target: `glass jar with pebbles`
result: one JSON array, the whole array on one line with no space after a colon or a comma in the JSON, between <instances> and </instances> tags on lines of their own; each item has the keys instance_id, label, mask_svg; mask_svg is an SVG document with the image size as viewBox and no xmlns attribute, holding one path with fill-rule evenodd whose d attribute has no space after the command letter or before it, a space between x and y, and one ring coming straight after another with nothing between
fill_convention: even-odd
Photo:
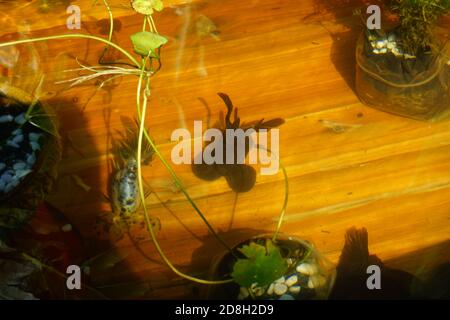
<instances>
[{"instance_id":1,"label":"glass jar with pebbles","mask_svg":"<svg viewBox=\"0 0 450 320\"><path fill-rule=\"evenodd\" d=\"M450 0L425 0L421 1L401 0L389 0L389 7L398 20L394 28L385 28L381 30L365 30L358 41L356 52L356 91L361 101L370 106L391 113L420 120L437 120L446 116L450 108L450 72L448 62L448 47L445 42L439 40L434 31L439 18L450 12Z\"/></svg>"},{"instance_id":2,"label":"glass jar with pebbles","mask_svg":"<svg viewBox=\"0 0 450 320\"><path fill-rule=\"evenodd\" d=\"M38 205L49 191L56 178L57 173L56 168L61 156L61 148L55 120L51 115L49 107L31 95L20 89L5 83L0 83L0 228L13 229L18 228L30 218Z\"/></svg>"},{"instance_id":3,"label":"glass jar with pebbles","mask_svg":"<svg viewBox=\"0 0 450 320\"><path fill-rule=\"evenodd\" d=\"M213 299L264 300L291 300L326 299L329 295L333 286L336 273L334 265L319 253L310 242L285 235L278 235L275 239L270 235L261 235L236 245L233 250L234 256L228 252L221 256L214 265L213 274L216 279L234 278L234 282L218 286L211 286L208 293L208 297Z\"/></svg>"}]
</instances>

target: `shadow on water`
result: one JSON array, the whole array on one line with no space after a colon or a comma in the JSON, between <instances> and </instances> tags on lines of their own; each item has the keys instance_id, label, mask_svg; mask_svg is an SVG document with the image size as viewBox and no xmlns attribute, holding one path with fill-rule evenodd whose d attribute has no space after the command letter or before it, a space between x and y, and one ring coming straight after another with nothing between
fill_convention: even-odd
<instances>
[{"instance_id":1,"label":"shadow on water","mask_svg":"<svg viewBox=\"0 0 450 320\"><path fill-rule=\"evenodd\" d=\"M374 254L368 251L368 233L365 228L359 229L351 228L346 231L345 242L337 267L337 277L330 298L339 300L350 299L449 299L450 272L449 263L450 241L443 242L384 262ZM380 278L381 290L368 290L367 284L369 275L367 271L368 267L374 265L380 268ZM401 270L404 266L408 266L409 271Z\"/></svg>"},{"instance_id":2,"label":"shadow on water","mask_svg":"<svg viewBox=\"0 0 450 320\"><path fill-rule=\"evenodd\" d=\"M216 164L218 163L209 164L205 163L202 152L198 154L194 155L191 168L195 176L205 181L214 181L224 176L230 188L237 193L250 191L256 183L256 172L254 168L246 164L237 164L237 141L228 141L226 138L225 130L230 129L235 129L239 126L240 120L237 114L237 107L234 111L234 122L230 121L234 106L226 95L225 101L227 108L227 112L226 116L221 110L218 120L210 128L211 115L211 111L207 103L203 98L198 98L208 112L207 121L208 129L216 129L221 131L222 135L223 148L222 153L223 162L225 162L225 158L228 149L231 145L235 151L233 164ZM248 153L248 146L253 143L246 136L245 140L246 154ZM216 149L210 153L214 158L216 155ZM211 142L205 145L202 150L205 150Z\"/></svg>"},{"instance_id":3,"label":"shadow on water","mask_svg":"<svg viewBox=\"0 0 450 320\"><path fill-rule=\"evenodd\" d=\"M283 118L278 118L267 120L263 119L247 122L243 122L238 115L238 108L235 108L229 96L224 93L217 93L223 101L227 109L226 114L221 111L217 122L210 128L209 128L210 116L210 111L209 107L204 99L199 99L208 111L208 129L215 129L220 132L220 141L214 140L205 144L201 153L194 155L194 160L192 166L193 173L199 178L206 181L213 181L221 177L225 178L230 188L236 193L247 192L253 188L256 182L256 170L251 166L244 163L251 149L260 148L255 142L254 137L246 134L251 130L255 133L262 131L267 131L280 126L285 122ZM214 161L212 164L206 163L203 156L210 153ZM239 129L246 135L240 140L237 135ZM229 164L229 155L230 150L233 158ZM218 148L221 155L215 155ZM230 130L233 136L227 135ZM219 149L222 144L222 150ZM214 139L219 139L215 136Z\"/></svg>"}]
</instances>

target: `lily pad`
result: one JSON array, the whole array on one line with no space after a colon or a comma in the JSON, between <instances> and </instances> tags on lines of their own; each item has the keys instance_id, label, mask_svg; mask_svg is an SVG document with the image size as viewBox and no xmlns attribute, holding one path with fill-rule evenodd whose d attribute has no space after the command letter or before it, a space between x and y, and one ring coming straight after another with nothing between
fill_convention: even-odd
<instances>
[{"instance_id":1,"label":"lily pad","mask_svg":"<svg viewBox=\"0 0 450 320\"><path fill-rule=\"evenodd\" d=\"M134 50L137 54L145 57L148 56L158 58L158 56L155 51L157 49L168 42L167 38L164 37L155 33L146 31L142 31L134 34L130 37L133 44Z\"/></svg>"},{"instance_id":2,"label":"lily pad","mask_svg":"<svg viewBox=\"0 0 450 320\"><path fill-rule=\"evenodd\" d=\"M162 0L133 0L131 4L132 4L133 9L137 12L144 15L149 15L153 14L154 10L158 11L162 11L164 7Z\"/></svg>"}]
</instances>

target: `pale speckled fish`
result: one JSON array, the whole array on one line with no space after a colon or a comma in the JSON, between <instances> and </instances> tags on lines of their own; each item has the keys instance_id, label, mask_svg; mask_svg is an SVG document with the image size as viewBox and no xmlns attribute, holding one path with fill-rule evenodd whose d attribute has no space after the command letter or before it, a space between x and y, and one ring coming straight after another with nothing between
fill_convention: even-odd
<instances>
[{"instance_id":1,"label":"pale speckled fish","mask_svg":"<svg viewBox=\"0 0 450 320\"><path fill-rule=\"evenodd\" d=\"M116 146L115 150L116 154L115 169L112 179L110 199L112 207L113 213L124 219L131 218L137 211L141 205L138 184L136 152L137 148L138 126L126 118L121 119L124 123L126 130L124 134L121 134L122 138ZM151 160L153 153L153 149L144 139L142 151L142 158L143 164L147 164Z\"/></svg>"},{"instance_id":2,"label":"pale speckled fish","mask_svg":"<svg viewBox=\"0 0 450 320\"><path fill-rule=\"evenodd\" d=\"M127 160L124 168L116 172L113 178L111 192L111 200L114 213L118 214L124 218L130 217L134 213L136 212L140 204L137 176L137 161L133 158Z\"/></svg>"}]
</instances>

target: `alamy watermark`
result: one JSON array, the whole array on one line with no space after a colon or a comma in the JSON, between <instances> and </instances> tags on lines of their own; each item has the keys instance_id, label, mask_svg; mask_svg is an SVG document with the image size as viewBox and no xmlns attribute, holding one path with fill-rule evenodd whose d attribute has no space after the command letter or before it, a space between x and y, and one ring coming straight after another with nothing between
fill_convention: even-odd
<instances>
[{"instance_id":1,"label":"alamy watermark","mask_svg":"<svg viewBox=\"0 0 450 320\"><path fill-rule=\"evenodd\" d=\"M367 278L366 285L369 290L380 290L381 288L381 270L379 266L377 265L371 265L367 267L366 272L366 273L371 275Z\"/></svg>"},{"instance_id":2,"label":"alamy watermark","mask_svg":"<svg viewBox=\"0 0 450 320\"><path fill-rule=\"evenodd\" d=\"M67 19L66 21L66 25L69 30L74 30L74 29L78 30L81 29L81 10L79 6L75 5L71 5L66 9L66 13L70 15Z\"/></svg>"},{"instance_id":3,"label":"alamy watermark","mask_svg":"<svg viewBox=\"0 0 450 320\"><path fill-rule=\"evenodd\" d=\"M69 265L66 270L66 274L68 274L68 276L66 280L66 286L68 290L81 290L81 268L77 265Z\"/></svg>"}]
</instances>

